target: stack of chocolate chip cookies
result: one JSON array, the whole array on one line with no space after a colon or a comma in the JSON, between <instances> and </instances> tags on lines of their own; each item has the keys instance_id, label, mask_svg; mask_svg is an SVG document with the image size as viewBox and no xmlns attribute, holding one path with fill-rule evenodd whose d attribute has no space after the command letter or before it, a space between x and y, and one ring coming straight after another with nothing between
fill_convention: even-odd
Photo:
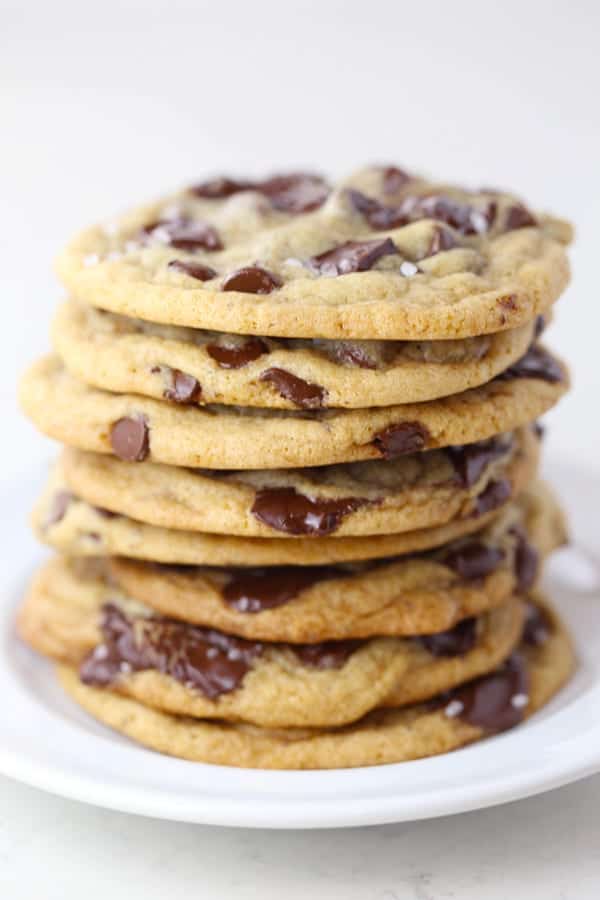
<instances>
[{"instance_id":1,"label":"stack of chocolate chip cookies","mask_svg":"<svg viewBox=\"0 0 600 900\"><path fill-rule=\"evenodd\" d=\"M33 648L57 661L60 681L75 701L104 723L157 751L193 760L244 767L325 768L391 763L439 754L516 725L550 699L570 675L574 657L566 630L537 587L544 559L565 540L564 518L548 487L536 480L543 414L569 389L567 369L539 340L568 277L569 224L529 210L511 194L488 189L473 192L425 180L394 167L370 167L335 186L311 173L256 180L213 179L79 234L61 255L57 267L68 294L53 323L54 353L36 362L22 381L21 405L41 431L66 445L32 517L37 535L58 552L35 577L19 613L19 633Z\"/></svg>"}]
</instances>

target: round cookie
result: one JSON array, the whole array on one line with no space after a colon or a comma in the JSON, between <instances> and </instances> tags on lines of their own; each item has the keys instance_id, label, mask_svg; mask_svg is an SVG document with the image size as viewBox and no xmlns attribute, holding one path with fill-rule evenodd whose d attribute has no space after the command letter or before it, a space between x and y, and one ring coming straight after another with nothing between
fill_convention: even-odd
<instances>
[{"instance_id":1,"label":"round cookie","mask_svg":"<svg viewBox=\"0 0 600 900\"><path fill-rule=\"evenodd\" d=\"M111 560L112 575L125 593L168 617L221 630L250 639L303 643L387 635L414 635L445 631L467 617L479 615L506 602L516 592L523 594L536 582L541 560L566 540L563 514L544 488L527 494L474 537L464 538L424 554L344 566L254 568L168 567L121 558Z\"/></svg>"},{"instance_id":2,"label":"round cookie","mask_svg":"<svg viewBox=\"0 0 600 900\"><path fill-rule=\"evenodd\" d=\"M413 552L437 546L480 529L504 507L509 504L511 489L506 481L492 482L480 498L474 514L469 518L454 521L444 525L397 534L354 537L307 537L284 541L278 538L250 538L166 529L146 524L86 503L69 491L60 467L57 466L33 511L32 525L40 540L69 555L119 555L158 562L188 565L312 565L370 559Z\"/></svg>"},{"instance_id":3,"label":"round cookie","mask_svg":"<svg viewBox=\"0 0 600 900\"><path fill-rule=\"evenodd\" d=\"M73 296L100 308L151 321L246 334L303 337L411 340L461 338L519 327L552 304L566 286L570 274L564 245L572 238L569 224L546 215L532 214L515 196L495 191L468 191L409 177L390 186L384 168L372 168L355 174L334 189L312 176L292 175L250 183L222 179L192 188L126 214L107 225L89 228L75 238L57 260L58 274Z\"/></svg>"},{"instance_id":4,"label":"round cookie","mask_svg":"<svg viewBox=\"0 0 600 900\"><path fill-rule=\"evenodd\" d=\"M42 433L83 450L115 454L130 461L149 460L179 466L235 469L278 468L321 465L375 458L391 459L416 451L481 441L533 421L555 404L568 388L567 369L545 350L534 346L520 361L487 384L453 396L424 403L362 410L327 410L285 411L221 406L213 407L189 406L130 395L119 395L91 388L68 374L57 357L51 356L39 360L22 379L20 397L23 408Z\"/></svg>"},{"instance_id":5,"label":"round cookie","mask_svg":"<svg viewBox=\"0 0 600 900\"><path fill-rule=\"evenodd\" d=\"M89 385L118 393L138 394L158 399L165 398L193 404L218 404L287 409L322 407L360 408L426 401L453 394L483 384L514 363L527 351L537 328L533 321L510 331L456 341L390 342L319 341L245 337L154 324L101 311L73 301L60 306L53 328L53 345L69 372Z\"/></svg>"},{"instance_id":6,"label":"round cookie","mask_svg":"<svg viewBox=\"0 0 600 900\"><path fill-rule=\"evenodd\" d=\"M264 729L241 723L215 723L160 712L135 701L82 683L75 669L62 666L59 670L59 678L65 690L77 703L103 723L139 742L160 752L194 761L248 768L297 769L342 768L400 762L440 754L515 726L550 700L571 675L575 664L574 650L568 634L556 615L545 604L532 612L545 623L543 629L526 629L519 650L494 672L442 695L438 701L390 710L376 710L354 724L330 730L292 729Z\"/></svg>"},{"instance_id":7,"label":"round cookie","mask_svg":"<svg viewBox=\"0 0 600 900\"><path fill-rule=\"evenodd\" d=\"M86 684L106 687L154 707L177 714L248 722L267 727L306 727L340 725L356 720L378 706L396 706L423 700L496 668L518 644L524 623L524 606L515 600L477 619L468 619L450 631L424 638L374 638L364 641L342 641L313 644L262 643L242 640L219 632L156 616L151 609L124 596L92 565L55 559L38 573L18 616L19 635L38 652L79 667L80 676Z\"/></svg>"},{"instance_id":8,"label":"round cookie","mask_svg":"<svg viewBox=\"0 0 600 900\"><path fill-rule=\"evenodd\" d=\"M536 473L540 442L534 429L527 427L510 434L462 447L416 453L390 461L378 460L316 468L227 472L190 469L147 463L139 468L132 479L130 464L110 456L67 449L60 460L68 490L88 503L159 527L250 537L348 536L397 533L435 526L474 515L498 482L511 484L510 496L515 497Z\"/></svg>"}]
</instances>

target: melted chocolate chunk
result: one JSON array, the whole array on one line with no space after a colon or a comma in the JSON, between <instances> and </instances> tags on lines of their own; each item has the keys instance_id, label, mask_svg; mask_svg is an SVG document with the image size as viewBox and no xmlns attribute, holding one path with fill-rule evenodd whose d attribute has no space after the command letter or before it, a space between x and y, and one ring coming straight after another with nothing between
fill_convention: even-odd
<instances>
[{"instance_id":1,"label":"melted chocolate chunk","mask_svg":"<svg viewBox=\"0 0 600 900\"><path fill-rule=\"evenodd\" d=\"M294 645L291 649L305 666L322 670L342 668L350 657L364 642L360 640L340 640L323 642L315 644L306 644Z\"/></svg>"},{"instance_id":2,"label":"melted chocolate chunk","mask_svg":"<svg viewBox=\"0 0 600 900\"><path fill-rule=\"evenodd\" d=\"M238 369L243 367L257 359L262 355L269 353L268 345L258 337L249 337L242 344L229 346L215 343L206 345L206 350L209 356L215 360L221 368L230 369Z\"/></svg>"},{"instance_id":3,"label":"melted chocolate chunk","mask_svg":"<svg viewBox=\"0 0 600 900\"><path fill-rule=\"evenodd\" d=\"M348 241L321 254L310 258L309 265L319 275L335 276L369 270L383 256L399 253L391 238L385 238L366 241Z\"/></svg>"},{"instance_id":4,"label":"melted chocolate chunk","mask_svg":"<svg viewBox=\"0 0 600 900\"><path fill-rule=\"evenodd\" d=\"M268 198L274 209L293 214L303 213L317 209L327 200L330 189L324 179L313 174L293 173L288 175L276 176L261 181L237 180L221 177L197 185L190 190L196 196L208 199L224 199L242 191L253 190Z\"/></svg>"},{"instance_id":5,"label":"melted chocolate chunk","mask_svg":"<svg viewBox=\"0 0 600 900\"><path fill-rule=\"evenodd\" d=\"M377 368L377 364L369 357L367 353L361 346L352 343L340 342L335 346L333 354L334 359L338 362L348 365L373 370Z\"/></svg>"},{"instance_id":6,"label":"melted chocolate chunk","mask_svg":"<svg viewBox=\"0 0 600 900\"><path fill-rule=\"evenodd\" d=\"M493 201L488 201L483 208L477 208L468 204L464 204L440 195L432 195L416 198L413 207L413 218L427 217L446 223L461 233L467 235L479 234L487 232L493 224L497 213L497 204Z\"/></svg>"},{"instance_id":7,"label":"melted chocolate chunk","mask_svg":"<svg viewBox=\"0 0 600 900\"><path fill-rule=\"evenodd\" d=\"M236 180L226 177L216 177L216 178L206 181L194 186L190 189L191 193L199 197L207 199L223 199L231 196L236 193L243 191L252 189L252 182L245 180Z\"/></svg>"},{"instance_id":8,"label":"melted chocolate chunk","mask_svg":"<svg viewBox=\"0 0 600 900\"><path fill-rule=\"evenodd\" d=\"M512 441L497 437L469 444L447 447L444 451L451 463L456 473L457 480L462 487L467 488L471 487L477 482L488 466L495 460L505 455L511 450Z\"/></svg>"},{"instance_id":9,"label":"melted chocolate chunk","mask_svg":"<svg viewBox=\"0 0 600 900\"><path fill-rule=\"evenodd\" d=\"M155 238L160 242L182 250L193 251L199 249L214 251L223 249L223 245L217 230L209 224L184 217L156 221L144 227L141 231L142 240L145 237Z\"/></svg>"},{"instance_id":10,"label":"melted chocolate chunk","mask_svg":"<svg viewBox=\"0 0 600 900\"><path fill-rule=\"evenodd\" d=\"M264 524L278 531L295 535L310 535L325 536L335 531L346 516L370 502L364 499L351 497L339 499L323 498L311 498L299 493L293 488L268 488L257 491L251 511L254 516Z\"/></svg>"},{"instance_id":11,"label":"melted chocolate chunk","mask_svg":"<svg viewBox=\"0 0 600 900\"><path fill-rule=\"evenodd\" d=\"M282 397L289 400L299 407L307 409L324 408L327 393L323 387L317 384L308 382L281 368L273 367L264 371L260 376L259 380L273 385Z\"/></svg>"},{"instance_id":12,"label":"melted chocolate chunk","mask_svg":"<svg viewBox=\"0 0 600 900\"><path fill-rule=\"evenodd\" d=\"M193 376L176 369L167 369L166 374L170 385L164 390L163 395L165 399L181 404L185 404L197 402L201 398L202 390L200 383Z\"/></svg>"},{"instance_id":13,"label":"melted chocolate chunk","mask_svg":"<svg viewBox=\"0 0 600 900\"><path fill-rule=\"evenodd\" d=\"M505 231L515 230L525 227L537 226L537 221L531 213L521 204L515 204L508 209L506 216L504 227Z\"/></svg>"},{"instance_id":14,"label":"melted chocolate chunk","mask_svg":"<svg viewBox=\"0 0 600 900\"><path fill-rule=\"evenodd\" d=\"M130 619L113 604L104 605L101 627L104 642L88 655L80 667L80 676L83 683L102 686L109 685L125 675L135 672L153 670L166 674L185 685L199 690L211 700L234 690L239 686L254 660L263 651L263 645L227 635L212 629L198 627L160 617Z\"/></svg>"},{"instance_id":15,"label":"melted chocolate chunk","mask_svg":"<svg viewBox=\"0 0 600 900\"><path fill-rule=\"evenodd\" d=\"M552 623L545 610L533 603L526 603L525 621L522 639L527 645L534 647L540 646L547 642L553 631Z\"/></svg>"},{"instance_id":16,"label":"melted chocolate chunk","mask_svg":"<svg viewBox=\"0 0 600 900\"><path fill-rule=\"evenodd\" d=\"M406 422L390 426L374 436L373 443L385 459L390 460L402 455L409 454L423 450L427 444L430 434L427 428L419 422Z\"/></svg>"},{"instance_id":17,"label":"melted chocolate chunk","mask_svg":"<svg viewBox=\"0 0 600 900\"><path fill-rule=\"evenodd\" d=\"M504 504L512 496L512 487L509 479L500 479L489 483L479 496L476 498L472 515L477 517L493 510Z\"/></svg>"},{"instance_id":18,"label":"melted chocolate chunk","mask_svg":"<svg viewBox=\"0 0 600 900\"><path fill-rule=\"evenodd\" d=\"M394 166L388 166L383 168L382 172L383 178L383 193L390 194L396 193L410 181L412 180L411 176L401 169Z\"/></svg>"},{"instance_id":19,"label":"melted chocolate chunk","mask_svg":"<svg viewBox=\"0 0 600 900\"><path fill-rule=\"evenodd\" d=\"M193 278L204 282L216 277L217 272L209 266L198 263L185 262L185 261L175 259L168 262L168 268L181 272Z\"/></svg>"},{"instance_id":20,"label":"melted chocolate chunk","mask_svg":"<svg viewBox=\"0 0 600 900\"><path fill-rule=\"evenodd\" d=\"M318 582L341 576L341 572L331 567L314 567L282 566L262 569L241 569L234 572L230 580L222 590L223 600L231 607L242 613L256 613L284 605Z\"/></svg>"},{"instance_id":21,"label":"melted chocolate chunk","mask_svg":"<svg viewBox=\"0 0 600 900\"><path fill-rule=\"evenodd\" d=\"M449 229L438 226L436 226L434 230L430 241L429 246L424 258L430 257L454 248L459 245L453 234Z\"/></svg>"},{"instance_id":22,"label":"melted chocolate chunk","mask_svg":"<svg viewBox=\"0 0 600 900\"><path fill-rule=\"evenodd\" d=\"M302 213L312 211L321 207L329 195L329 188L326 182L319 176L299 173L273 177L260 183L257 188L259 192L268 197L271 204L275 209L292 214Z\"/></svg>"},{"instance_id":23,"label":"melted chocolate chunk","mask_svg":"<svg viewBox=\"0 0 600 900\"><path fill-rule=\"evenodd\" d=\"M471 539L458 544L444 553L440 560L445 565L454 571L462 578L466 580L475 580L487 576L496 570L506 558L503 550L497 547L491 546L475 539Z\"/></svg>"},{"instance_id":24,"label":"melted chocolate chunk","mask_svg":"<svg viewBox=\"0 0 600 900\"><path fill-rule=\"evenodd\" d=\"M447 693L444 697L446 715L451 717L458 716L461 720L490 733L497 733L513 727L521 722L528 702L529 678L525 662L519 654L513 654L499 669L492 673L472 681Z\"/></svg>"},{"instance_id":25,"label":"melted chocolate chunk","mask_svg":"<svg viewBox=\"0 0 600 900\"><path fill-rule=\"evenodd\" d=\"M120 458L127 461L143 461L148 455L150 446L149 441L149 430L145 417L140 416L136 417L124 417L113 423L110 429L110 443L115 454Z\"/></svg>"},{"instance_id":26,"label":"melted chocolate chunk","mask_svg":"<svg viewBox=\"0 0 600 900\"><path fill-rule=\"evenodd\" d=\"M523 357L503 372L495 377L499 380L510 380L518 378L529 378L542 380L552 383L559 383L563 381L563 372L557 361L542 347L533 344L528 350Z\"/></svg>"},{"instance_id":27,"label":"melted chocolate chunk","mask_svg":"<svg viewBox=\"0 0 600 900\"><path fill-rule=\"evenodd\" d=\"M537 578L539 567L539 555L537 550L530 544L521 528L516 528L512 530L516 538L516 544L514 554L514 568L517 581L517 590L521 593L525 593L532 588Z\"/></svg>"},{"instance_id":28,"label":"melted chocolate chunk","mask_svg":"<svg viewBox=\"0 0 600 900\"><path fill-rule=\"evenodd\" d=\"M94 506L94 510L97 514L103 518L108 520L112 519L117 518L119 514L103 507Z\"/></svg>"},{"instance_id":29,"label":"melted chocolate chunk","mask_svg":"<svg viewBox=\"0 0 600 900\"><path fill-rule=\"evenodd\" d=\"M546 319L544 315L538 315L535 321L534 340L538 339L544 331L547 324Z\"/></svg>"},{"instance_id":30,"label":"melted chocolate chunk","mask_svg":"<svg viewBox=\"0 0 600 900\"><path fill-rule=\"evenodd\" d=\"M71 502L75 499L74 495L68 491L61 490L55 493L50 503L48 512L44 524L45 527L49 527L58 523L63 519Z\"/></svg>"},{"instance_id":31,"label":"melted chocolate chunk","mask_svg":"<svg viewBox=\"0 0 600 900\"><path fill-rule=\"evenodd\" d=\"M477 639L477 623L475 618L467 618L460 622L453 628L439 633L419 636L416 640L431 654L437 657L453 657L466 654L474 647Z\"/></svg>"},{"instance_id":32,"label":"melted chocolate chunk","mask_svg":"<svg viewBox=\"0 0 600 900\"><path fill-rule=\"evenodd\" d=\"M392 229L406 225L411 221L411 204L405 202L395 206L388 206L356 190L350 189L347 194L355 210L362 214L372 228L376 230Z\"/></svg>"},{"instance_id":33,"label":"melted chocolate chunk","mask_svg":"<svg viewBox=\"0 0 600 900\"><path fill-rule=\"evenodd\" d=\"M273 273L259 266L248 266L239 269L231 273L224 279L221 289L224 291L237 291L245 293L264 295L268 294L282 285L281 279Z\"/></svg>"}]
</instances>

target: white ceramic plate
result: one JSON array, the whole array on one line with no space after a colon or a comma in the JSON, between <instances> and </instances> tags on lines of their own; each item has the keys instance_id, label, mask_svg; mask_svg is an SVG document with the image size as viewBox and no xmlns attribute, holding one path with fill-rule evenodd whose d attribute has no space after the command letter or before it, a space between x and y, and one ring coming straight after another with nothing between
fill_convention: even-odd
<instances>
[{"instance_id":1,"label":"white ceramic plate","mask_svg":"<svg viewBox=\"0 0 600 900\"><path fill-rule=\"evenodd\" d=\"M568 783L600 770L600 585L593 547L597 540L596 507L600 494L598 477L553 465L551 475L573 516L576 548L557 554L545 583L577 639L580 664L575 678L548 707L517 729L445 756L402 764L361 769L318 772L278 772L243 770L191 763L162 756L138 746L96 723L64 696L53 678L51 668L18 642L13 633L14 608L39 551L18 524L30 491L26 485L17 485L1 502L5 514L1 537L6 573L15 575L6 580L0 608L0 695L3 701L0 722L0 772L19 780L70 798L118 810L168 819L222 825L283 828L349 826L412 820L475 809L524 797Z\"/></svg>"}]
</instances>

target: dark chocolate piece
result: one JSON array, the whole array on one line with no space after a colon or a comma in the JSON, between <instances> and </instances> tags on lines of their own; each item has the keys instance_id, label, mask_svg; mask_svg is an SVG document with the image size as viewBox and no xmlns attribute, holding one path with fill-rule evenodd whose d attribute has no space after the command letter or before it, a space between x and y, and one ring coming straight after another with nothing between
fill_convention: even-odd
<instances>
[{"instance_id":1,"label":"dark chocolate piece","mask_svg":"<svg viewBox=\"0 0 600 900\"><path fill-rule=\"evenodd\" d=\"M181 272L193 278L204 282L216 277L217 273L214 269L204 264L188 262L175 259L168 262L168 268Z\"/></svg>"},{"instance_id":2,"label":"dark chocolate piece","mask_svg":"<svg viewBox=\"0 0 600 900\"><path fill-rule=\"evenodd\" d=\"M144 416L133 417L129 416L120 419L113 423L110 429L110 443L115 454L120 458L127 461L143 461L148 455L150 446L149 439L149 429Z\"/></svg>"},{"instance_id":3,"label":"dark chocolate piece","mask_svg":"<svg viewBox=\"0 0 600 900\"><path fill-rule=\"evenodd\" d=\"M283 566L260 569L241 569L233 571L230 579L222 590L223 600L231 607L242 613L259 613L264 610L273 609L288 603L308 588L321 581L343 576L341 572L332 567L318 566L309 567L291 566Z\"/></svg>"},{"instance_id":4,"label":"dark chocolate piece","mask_svg":"<svg viewBox=\"0 0 600 900\"><path fill-rule=\"evenodd\" d=\"M282 285L281 279L273 273L259 266L246 266L231 273L224 279L221 289L224 291L235 291L254 294L265 295L270 293L275 289Z\"/></svg>"},{"instance_id":5,"label":"dark chocolate piece","mask_svg":"<svg viewBox=\"0 0 600 900\"><path fill-rule=\"evenodd\" d=\"M258 520L277 531L298 536L310 535L325 536L335 531L346 516L369 503L366 499L352 497L336 499L328 498L311 498L299 493L293 488L265 488L257 492L251 511Z\"/></svg>"},{"instance_id":6,"label":"dark chocolate piece","mask_svg":"<svg viewBox=\"0 0 600 900\"><path fill-rule=\"evenodd\" d=\"M419 422L406 422L392 425L375 435L373 443L384 458L390 460L399 456L424 450L430 437L428 429Z\"/></svg>"},{"instance_id":7,"label":"dark chocolate piece","mask_svg":"<svg viewBox=\"0 0 600 900\"><path fill-rule=\"evenodd\" d=\"M467 539L450 547L440 558L440 562L453 570L462 578L466 580L475 580L489 575L501 565L505 558L505 554L503 550L475 539Z\"/></svg>"},{"instance_id":8,"label":"dark chocolate piece","mask_svg":"<svg viewBox=\"0 0 600 900\"><path fill-rule=\"evenodd\" d=\"M88 655L80 667L80 677L84 683L102 686L110 685L122 677L137 671L155 670L168 675L186 686L200 691L211 700L234 690L241 684L253 661L263 650L263 644L233 637L212 629L198 627L157 616L130 619L114 604L106 604L103 609L101 628L104 642Z\"/></svg>"},{"instance_id":9,"label":"dark chocolate piece","mask_svg":"<svg viewBox=\"0 0 600 900\"><path fill-rule=\"evenodd\" d=\"M348 241L323 253L309 258L309 266L320 275L336 276L368 270L383 256L399 253L391 238L384 238L365 241Z\"/></svg>"},{"instance_id":10,"label":"dark chocolate piece","mask_svg":"<svg viewBox=\"0 0 600 900\"><path fill-rule=\"evenodd\" d=\"M477 639L477 623L475 618L467 618L460 622L452 628L439 633L419 636L416 640L431 654L437 657L453 657L466 654L474 647Z\"/></svg>"},{"instance_id":11,"label":"dark chocolate piece","mask_svg":"<svg viewBox=\"0 0 600 900\"><path fill-rule=\"evenodd\" d=\"M257 337L248 337L242 344L228 346L224 344L212 343L206 345L206 350L209 356L215 360L221 368L230 369L238 369L243 367L257 359L262 355L269 353L268 345L264 341Z\"/></svg>"},{"instance_id":12,"label":"dark chocolate piece","mask_svg":"<svg viewBox=\"0 0 600 900\"><path fill-rule=\"evenodd\" d=\"M280 395L289 400L299 407L307 409L314 409L323 408L327 393L323 387L317 384L308 382L283 369L276 367L272 367L261 373L259 381L271 383Z\"/></svg>"}]
</instances>

